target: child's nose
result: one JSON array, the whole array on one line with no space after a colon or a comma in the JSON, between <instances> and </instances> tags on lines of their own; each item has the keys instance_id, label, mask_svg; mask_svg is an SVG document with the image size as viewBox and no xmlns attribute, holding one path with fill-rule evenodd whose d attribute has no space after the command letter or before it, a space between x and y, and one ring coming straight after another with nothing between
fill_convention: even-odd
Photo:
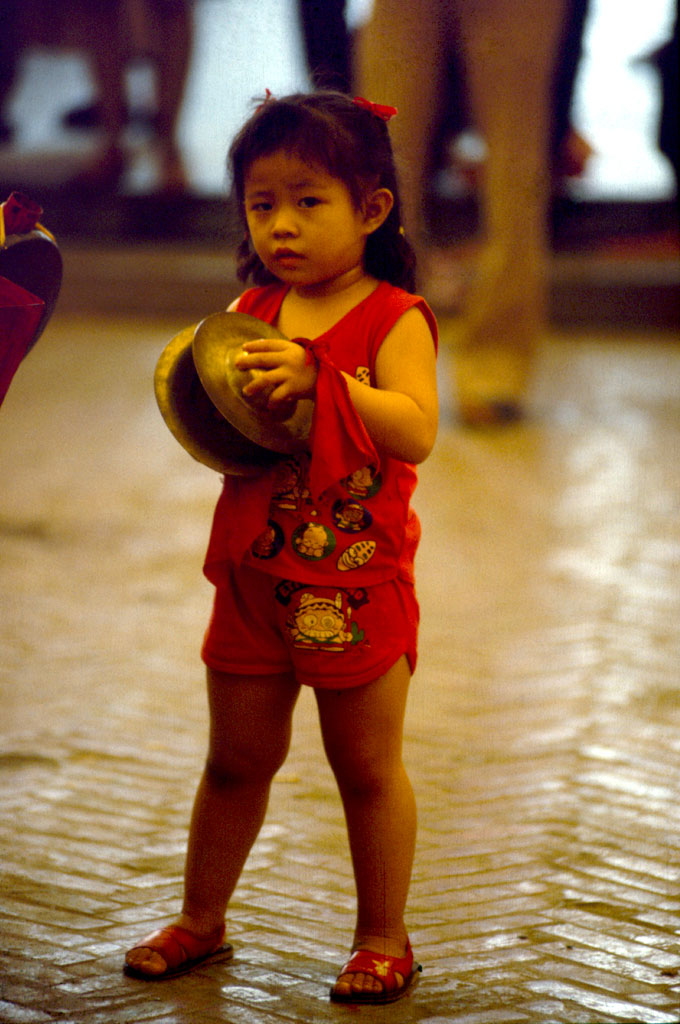
<instances>
[{"instance_id":1,"label":"child's nose","mask_svg":"<svg viewBox=\"0 0 680 1024\"><path fill-rule=\"evenodd\" d=\"M278 210L273 223L272 230L275 237L289 236L297 234L297 226L293 211L286 208L282 208Z\"/></svg>"}]
</instances>

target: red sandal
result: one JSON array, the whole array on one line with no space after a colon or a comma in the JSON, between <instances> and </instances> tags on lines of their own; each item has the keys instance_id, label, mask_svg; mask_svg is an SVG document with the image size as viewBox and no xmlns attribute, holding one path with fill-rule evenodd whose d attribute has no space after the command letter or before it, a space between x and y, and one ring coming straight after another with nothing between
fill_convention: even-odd
<instances>
[{"instance_id":1,"label":"red sandal","mask_svg":"<svg viewBox=\"0 0 680 1024\"><path fill-rule=\"evenodd\" d=\"M422 965L415 963L410 943L408 942L405 956L400 958L384 955L361 949L355 951L339 973L338 978L346 974L366 974L380 981L383 986L382 992L354 992L338 994L333 987L330 992L330 1001L352 1004L387 1004L402 998L417 982L419 972L422 972ZM402 982L398 981L396 974L402 975Z\"/></svg>"},{"instance_id":2,"label":"red sandal","mask_svg":"<svg viewBox=\"0 0 680 1024\"><path fill-rule=\"evenodd\" d=\"M161 980L185 973L200 964L232 959L233 951L231 945L224 943L225 926L224 924L207 936L200 937L176 925L167 926L148 935L127 952L140 948L152 950L160 955L166 963L166 969L159 973L146 972L126 961L124 971L127 975L146 980Z\"/></svg>"}]
</instances>

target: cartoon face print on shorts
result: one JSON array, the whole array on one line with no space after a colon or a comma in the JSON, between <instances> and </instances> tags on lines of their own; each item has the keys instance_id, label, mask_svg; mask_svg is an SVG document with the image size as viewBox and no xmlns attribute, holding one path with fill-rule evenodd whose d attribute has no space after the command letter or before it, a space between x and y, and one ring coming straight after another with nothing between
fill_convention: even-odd
<instances>
[{"instance_id":1,"label":"cartoon face print on shorts","mask_svg":"<svg viewBox=\"0 0 680 1024\"><path fill-rule=\"evenodd\" d=\"M280 526L272 520L269 520L267 526L263 532L256 538L251 547L252 555L256 558L265 560L275 557L283 547L284 541L284 535Z\"/></svg>"},{"instance_id":2,"label":"cartoon face print on shorts","mask_svg":"<svg viewBox=\"0 0 680 1024\"><path fill-rule=\"evenodd\" d=\"M352 608L339 591L333 600L304 590L295 596L294 605L286 622L286 627L293 646L318 652L341 653L344 649L352 647L364 640L364 631L360 629L352 618Z\"/></svg>"},{"instance_id":3,"label":"cartoon face print on shorts","mask_svg":"<svg viewBox=\"0 0 680 1024\"><path fill-rule=\"evenodd\" d=\"M368 465L357 470L341 482L350 495L359 498L368 499L377 494L381 487L382 483L382 478L376 467Z\"/></svg>"},{"instance_id":4,"label":"cartoon face print on shorts","mask_svg":"<svg viewBox=\"0 0 680 1024\"><path fill-rule=\"evenodd\" d=\"M332 531L327 527L319 523L309 522L300 525L293 533L291 539L292 550L301 558L312 561L317 561L326 557L332 553L336 545L336 538Z\"/></svg>"},{"instance_id":5,"label":"cartoon face print on shorts","mask_svg":"<svg viewBox=\"0 0 680 1024\"><path fill-rule=\"evenodd\" d=\"M372 515L361 503L352 499L338 499L333 505L331 512L334 524L342 531L348 533L357 533L366 529L372 524Z\"/></svg>"}]
</instances>

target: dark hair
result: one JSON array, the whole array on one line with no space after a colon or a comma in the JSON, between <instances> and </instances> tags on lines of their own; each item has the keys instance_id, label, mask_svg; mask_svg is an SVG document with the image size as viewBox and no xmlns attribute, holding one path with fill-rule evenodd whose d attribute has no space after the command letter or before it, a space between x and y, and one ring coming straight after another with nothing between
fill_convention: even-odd
<instances>
[{"instance_id":1,"label":"dark hair","mask_svg":"<svg viewBox=\"0 0 680 1024\"><path fill-rule=\"evenodd\" d=\"M247 172L254 161L281 149L291 152L308 163L318 165L345 184L356 208L360 209L370 193L379 188L388 188L394 198L394 205L384 223L367 238L364 261L367 272L411 292L415 290L415 255L401 228L400 200L394 159L386 122L377 115L355 103L345 93L322 91L310 94L296 94L279 99L268 96L238 133L229 151L229 162L234 197L247 233L238 250L238 277L244 281L251 275L256 284L272 283L277 279L267 270L251 247L245 215L244 195Z\"/></svg>"}]
</instances>

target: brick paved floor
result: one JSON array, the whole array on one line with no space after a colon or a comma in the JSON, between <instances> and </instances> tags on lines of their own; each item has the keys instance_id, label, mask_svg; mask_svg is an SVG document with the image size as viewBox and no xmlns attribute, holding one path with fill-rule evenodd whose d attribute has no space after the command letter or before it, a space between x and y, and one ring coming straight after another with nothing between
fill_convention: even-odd
<instances>
[{"instance_id":1,"label":"brick paved floor","mask_svg":"<svg viewBox=\"0 0 680 1024\"><path fill-rule=\"evenodd\" d=\"M326 990L346 951L353 920L352 884L341 812L322 753L309 694L300 701L293 750L274 787L269 817L241 881L228 921L236 958L164 984L144 984L121 976L125 945L176 911L189 806L202 759L206 721L198 646L211 595L199 571L219 479L187 457L163 426L152 398L151 375L159 350L181 324L60 315L21 369L0 414L0 648L2 860L0 1021L39 1024L269 1024L350 1020L474 1024L537 1022L674 1022L680 1015L680 525L680 345L649 336L550 338L539 370L533 419L500 435L461 431L446 408L437 449L422 471L417 503L425 528L419 563L423 623L421 659L410 704L406 753L418 795L421 825L409 917L412 941L426 969L416 993L389 1010L349 1010L329 1005ZM444 396L448 365L444 346L441 377Z\"/></svg>"}]
</instances>

